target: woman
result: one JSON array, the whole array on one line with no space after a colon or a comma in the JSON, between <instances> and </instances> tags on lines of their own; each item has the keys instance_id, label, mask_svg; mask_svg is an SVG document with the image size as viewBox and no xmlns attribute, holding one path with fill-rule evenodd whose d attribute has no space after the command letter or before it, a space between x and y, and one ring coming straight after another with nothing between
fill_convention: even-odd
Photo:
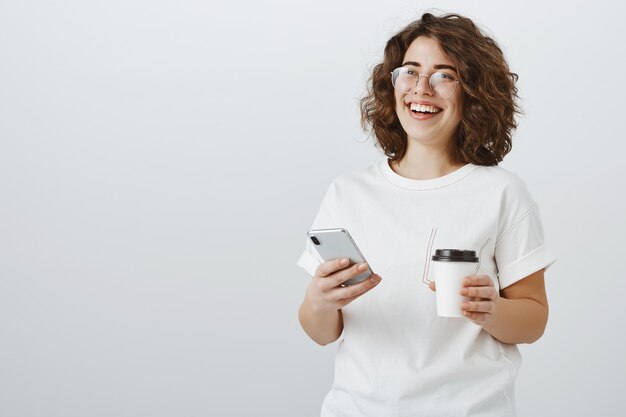
<instances>
[{"instance_id":1,"label":"woman","mask_svg":"<svg viewBox=\"0 0 626 417\"><path fill-rule=\"evenodd\" d=\"M514 416L514 382L521 360L516 343L532 343L542 336L547 321L548 306L544 285L544 270L555 260L545 246L539 211L525 185L516 175L496 166L511 149L511 132L516 126L517 74L511 73L499 47L467 18L457 15L434 16L427 13L391 38L386 45L383 62L374 68L368 95L361 102L363 125L370 126L386 157L369 169L337 177L329 188L311 228L347 228L376 274L353 286L340 285L367 268L363 265L349 265L344 258L320 263L310 242L297 263L313 276L299 312L300 323L309 336L322 346L343 337L337 351L335 379L322 407L322 416ZM430 247L473 249L478 252L484 243L477 275L466 277L460 293L472 299L460 305L465 318L445 318L436 316L435 285L428 287L421 282ZM429 242L432 230L437 230L435 242Z\"/></svg>"}]
</instances>

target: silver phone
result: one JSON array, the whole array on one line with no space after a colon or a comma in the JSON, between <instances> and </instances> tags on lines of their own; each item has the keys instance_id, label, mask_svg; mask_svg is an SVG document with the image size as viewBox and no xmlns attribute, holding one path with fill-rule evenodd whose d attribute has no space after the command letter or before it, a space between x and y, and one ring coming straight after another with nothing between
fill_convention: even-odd
<instances>
[{"instance_id":1,"label":"silver phone","mask_svg":"<svg viewBox=\"0 0 626 417\"><path fill-rule=\"evenodd\" d=\"M362 263L367 262L347 230L342 228L335 228L333 229L324 229L310 230L307 234L321 258L325 261L328 261L339 258L348 258L350 261L350 265L357 263ZM374 273L368 265L368 269L365 271L344 282L342 285L353 285L366 279Z\"/></svg>"}]
</instances>

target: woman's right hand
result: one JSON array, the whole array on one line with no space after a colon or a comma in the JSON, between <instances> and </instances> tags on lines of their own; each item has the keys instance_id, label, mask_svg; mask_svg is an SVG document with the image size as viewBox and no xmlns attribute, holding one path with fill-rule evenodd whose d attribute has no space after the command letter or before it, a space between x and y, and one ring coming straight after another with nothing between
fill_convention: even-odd
<instances>
[{"instance_id":1,"label":"woman's right hand","mask_svg":"<svg viewBox=\"0 0 626 417\"><path fill-rule=\"evenodd\" d=\"M340 258L320 264L317 268L314 276L307 289L306 296L312 308L319 312L338 310L347 305L373 288L381 282L381 278L378 274L373 274L365 280L356 284L348 286L341 286L341 284L368 269L367 264L363 263L350 266L348 258Z\"/></svg>"}]
</instances>

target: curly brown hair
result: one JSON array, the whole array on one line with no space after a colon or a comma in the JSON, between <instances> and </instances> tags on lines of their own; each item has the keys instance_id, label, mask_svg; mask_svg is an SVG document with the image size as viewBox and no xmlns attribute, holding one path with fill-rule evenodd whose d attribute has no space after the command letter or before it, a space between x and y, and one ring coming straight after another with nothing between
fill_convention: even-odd
<instances>
[{"instance_id":1,"label":"curly brown hair","mask_svg":"<svg viewBox=\"0 0 626 417\"><path fill-rule=\"evenodd\" d=\"M393 160L402 160L407 148L407 136L396 114L394 90L390 78L390 73L401 64L407 50L416 37L423 36L436 40L443 51L457 66L463 92L463 115L456 134L455 158L461 162L482 165L497 165L512 148L512 130L518 127L514 116L522 112L517 103L518 99L516 83L518 75L511 72L501 49L493 39L486 35L468 18L455 14L448 14L438 17L426 12L421 18L409 24L387 42L382 63L376 65L368 82L367 95L360 100L362 128L367 131L371 129L387 157Z\"/></svg>"}]
</instances>

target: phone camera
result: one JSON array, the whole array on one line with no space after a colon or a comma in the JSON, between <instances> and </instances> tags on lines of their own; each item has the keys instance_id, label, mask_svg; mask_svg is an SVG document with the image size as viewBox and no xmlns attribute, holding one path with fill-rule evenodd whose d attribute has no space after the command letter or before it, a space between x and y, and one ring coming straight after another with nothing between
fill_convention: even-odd
<instances>
[{"instance_id":1,"label":"phone camera","mask_svg":"<svg viewBox=\"0 0 626 417\"><path fill-rule=\"evenodd\" d=\"M320 245L320 244L319 240L314 236L309 237L311 238L312 242L316 245Z\"/></svg>"}]
</instances>

